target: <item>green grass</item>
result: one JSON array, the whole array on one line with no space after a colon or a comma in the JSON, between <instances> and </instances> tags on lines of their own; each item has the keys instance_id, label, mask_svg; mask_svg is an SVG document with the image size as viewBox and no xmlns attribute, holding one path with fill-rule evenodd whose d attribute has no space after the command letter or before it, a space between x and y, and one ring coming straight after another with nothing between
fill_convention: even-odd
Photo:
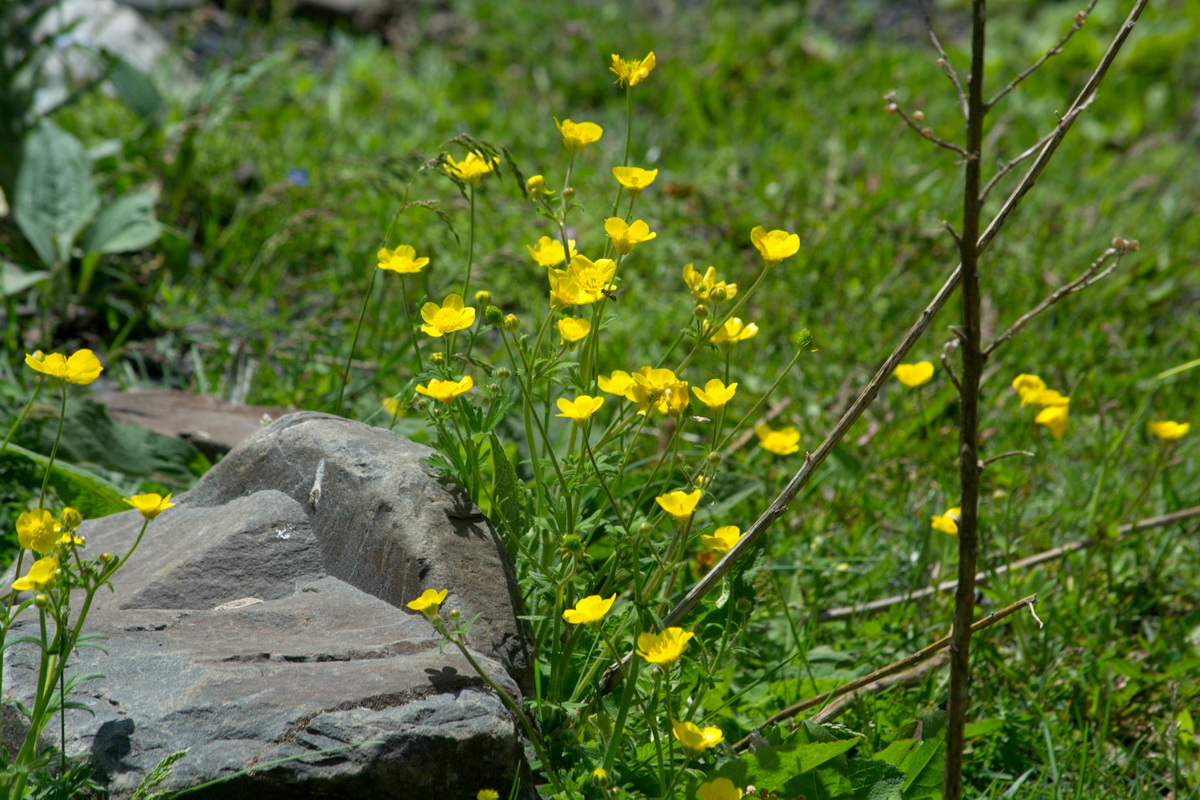
<instances>
[{"instance_id":1,"label":"green grass","mask_svg":"<svg viewBox=\"0 0 1200 800\"><path fill-rule=\"evenodd\" d=\"M599 122L607 133L577 167L581 251L597 245L612 196L608 167L621 159L624 105L606 70L608 55L657 53L660 67L635 92L633 164L662 171L637 208L659 236L631 256L601 365L604 371L654 362L692 311L678 273L690 261L746 286L759 264L748 233L757 224L801 233L802 254L777 268L743 314L764 330L734 369L745 390L763 391L792 354L789 335L809 327L820 350L802 357L777 394L789 401L780 418L798 426L812 450L956 264L953 242L939 224L960 217L961 171L955 155L930 146L882 110L888 89L946 139L960 137L961 116L928 46L905 27L875 32L862 9L816 27L800 5L713 3L635 15L620 3L462 3L404 18L391 44L339 34L328 38L298 22L273 30L276 62L251 85L198 120L193 162L184 170L178 133L133 142L97 168L115 188L162 176L179 199L161 266L107 262L108 288L141 320L130 342L108 349L125 318L73 333L107 354L109 374L128 387L163 382L218 394L232 393L240 370L250 369L249 401L330 411L376 252L405 200L433 200L455 220L453 232L433 212L413 208L395 219L392 243L411 243L434 261L402 298L397 281L377 279L347 396L353 417L367 418L414 374L399 304L441 297L459 282L465 253L466 204L446 178L421 166L464 132L507 148L523 173L561 183L563 166L552 116ZM983 563L991 567L1143 517L1196 505L1200 476L1194 430L1137 504L1160 449L1145 430L1146 418L1197 419L1195 370L1157 384L1145 416L1137 416L1154 375L1197 357L1200 162L1196 161L1197 10L1177 1L1148 11L1103 88L1027 201L983 259L985 328L997 334L1040 298L1078 274L1117 236L1139 239L1142 248L1099 285L1058 304L997 353L985 372L983 454L1027 448L1037 457L1003 460L985 472ZM1044 629L1022 614L975 639L972 720L983 732L969 741L968 788L972 797L1197 797L1196 749L1178 749L1173 722L1198 699L1200 551L1194 522L1150 531L1037 568L1009 573L983 588L985 611L1037 591ZM957 498L957 405L940 365L933 383L915 393L891 383L769 535L749 643L726 667L727 690L747 693L718 719L731 740L777 709L812 692L812 679L864 673L945 634L951 613L947 595L846 622L804 625L799 613L883 597L947 577L954 560L948 541L927 524ZM475 287L531 325L545 309L544 282L523 248L548 231L507 174L480 187ZM1025 149L1072 100L1125 12L1105 2L1064 53L1031 78L990 118L988 165ZM1062 35L1074 6L1005 3L993 8L988 83L996 88ZM877 742L946 697L945 671L919 685L863 699L840 720ZM745 528L800 464L746 447L728 465L748 494L728 512ZM1072 399L1070 429L1061 443L1034 426L1006 384L1021 372L1035 372ZM58 120L92 145L136 123L117 102L95 97ZM907 360L937 360L959 311L954 300ZM940 32L955 64L965 71L957 8ZM241 165L254 164L262 184L246 190L236 177ZM305 188L285 182L290 168L310 170ZM991 196L993 210L1022 171L1018 169ZM15 352L6 367L26 382ZM416 417L403 430L426 436ZM267 55L247 48L243 64Z\"/></svg>"}]
</instances>

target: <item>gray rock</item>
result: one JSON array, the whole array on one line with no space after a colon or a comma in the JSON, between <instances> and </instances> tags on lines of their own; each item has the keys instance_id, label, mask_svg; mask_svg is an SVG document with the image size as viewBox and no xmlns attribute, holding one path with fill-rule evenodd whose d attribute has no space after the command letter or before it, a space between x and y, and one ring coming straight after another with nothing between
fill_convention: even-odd
<instances>
[{"instance_id":1,"label":"gray rock","mask_svg":"<svg viewBox=\"0 0 1200 800\"><path fill-rule=\"evenodd\" d=\"M381 429L322 414L303 412L284 417L248 439L151 524L139 549L115 579L115 592L98 592L85 630L105 634L107 654L85 647L73 657L72 673L105 673L75 695L95 713L68 712L66 746L68 753L89 753L115 798L128 798L146 772L171 752L188 749L165 788L179 789L258 768L194 795L201 798L470 797L483 787L506 794L517 778L528 792L521 739L508 712L452 645L443 651L425 617L402 607L429 587L451 590L444 607L474 621L467 639L476 659L511 697L519 696L531 673L531 645L515 582L495 532L457 486L439 480L418 460L431 451ZM131 511L83 524L89 552L126 553L141 527L141 515ZM34 648L20 644L8 651L4 691L28 703L37 662ZM33 634L36 618L27 614L11 636ZM47 741L57 741L57 723L46 731Z\"/></svg>"}]
</instances>

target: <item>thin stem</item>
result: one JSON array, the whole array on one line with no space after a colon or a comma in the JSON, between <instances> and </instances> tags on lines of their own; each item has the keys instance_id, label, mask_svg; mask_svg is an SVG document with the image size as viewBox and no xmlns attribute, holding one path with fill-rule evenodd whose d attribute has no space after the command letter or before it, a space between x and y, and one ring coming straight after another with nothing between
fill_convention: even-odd
<instances>
[{"instance_id":1,"label":"thin stem","mask_svg":"<svg viewBox=\"0 0 1200 800\"><path fill-rule=\"evenodd\" d=\"M377 268L371 272L371 278L356 325L351 347L348 356L345 368L342 374L339 387L339 391L334 411L334 415L340 415L345 389L350 379L350 372L355 350L358 342L374 284L379 269Z\"/></svg>"},{"instance_id":2,"label":"thin stem","mask_svg":"<svg viewBox=\"0 0 1200 800\"><path fill-rule=\"evenodd\" d=\"M48 485L64 428L67 397L67 383L65 379L61 379L61 399L58 426L48 463L47 463L39 500L39 508L45 509L45 501Z\"/></svg>"},{"instance_id":3,"label":"thin stem","mask_svg":"<svg viewBox=\"0 0 1200 800\"><path fill-rule=\"evenodd\" d=\"M1073 25L1064 36L1034 63L1016 76L999 92L984 104L984 109L987 110L993 107L1008 94L1052 57L1062 53L1062 49L1075 33L1081 29L1086 22L1089 14L1095 7L1097 0L1091 0L1086 9L1075 14Z\"/></svg>"}]
</instances>

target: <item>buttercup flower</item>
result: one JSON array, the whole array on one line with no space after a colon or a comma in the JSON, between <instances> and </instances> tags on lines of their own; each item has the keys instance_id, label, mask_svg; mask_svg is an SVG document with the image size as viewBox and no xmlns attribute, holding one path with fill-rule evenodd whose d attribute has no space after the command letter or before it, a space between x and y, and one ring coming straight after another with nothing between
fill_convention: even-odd
<instances>
[{"instance_id":1,"label":"buttercup flower","mask_svg":"<svg viewBox=\"0 0 1200 800\"><path fill-rule=\"evenodd\" d=\"M22 548L33 550L44 555L51 552L59 541L61 528L57 521L49 511L41 508L22 513L19 517L16 524L19 543Z\"/></svg>"},{"instance_id":2,"label":"buttercup flower","mask_svg":"<svg viewBox=\"0 0 1200 800\"><path fill-rule=\"evenodd\" d=\"M423 305L421 311L422 319L426 322L420 327L423 332L436 338L452 332L468 328L475 322L476 312L473 307L464 307L463 298L457 294L451 294L446 297L441 306L429 301Z\"/></svg>"},{"instance_id":3,"label":"buttercup flower","mask_svg":"<svg viewBox=\"0 0 1200 800\"><path fill-rule=\"evenodd\" d=\"M900 364L894 369L893 374L901 383L910 388L916 388L928 382L932 377L934 370L933 363L926 361L912 364Z\"/></svg>"},{"instance_id":4,"label":"buttercup flower","mask_svg":"<svg viewBox=\"0 0 1200 800\"><path fill-rule=\"evenodd\" d=\"M546 193L546 185L543 175L535 175L526 180L526 188L532 199L537 200L541 195Z\"/></svg>"},{"instance_id":5,"label":"buttercup flower","mask_svg":"<svg viewBox=\"0 0 1200 800\"><path fill-rule=\"evenodd\" d=\"M695 302L703 305L707 305L714 291L719 289L724 295L723 300L733 299L737 293L737 283L729 284L724 281L717 281L715 268L710 265L704 273L698 272L691 263L685 265L682 271L682 276L690 291Z\"/></svg>"},{"instance_id":6,"label":"buttercup flower","mask_svg":"<svg viewBox=\"0 0 1200 800\"><path fill-rule=\"evenodd\" d=\"M528 251L537 264L544 267L563 267L568 261L564 254L564 250L561 240L555 239L548 236L542 236L533 246L526 245ZM578 255L575 240L571 239L568 243L571 257Z\"/></svg>"},{"instance_id":7,"label":"buttercup flower","mask_svg":"<svg viewBox=\"0 0 1200 800\"><path fill-rule=\"evenodd\" d=\"M672 729L675 736L688 756L697 757L706 750L720 744L724 739L723 733L718 727L706 727L702 728L690 722L671 720Z\"/></svg>"},{"instance_id":8,"label":"buttercup flower","mask_svg":"<svg viewBox=\"0 0 1200 800\"><path fill-rule=\"evenodd\" d=\"M611 54L612 64L610 71L617 75L618 79L616 82L622 85L631 87L636 85L648 76L656 64L655 54L651 51L647 56L641 59L623 59L616 54Z\"/></svg>"},{"instance_id":9,"label":"buttercup flower","mask_svg":"<svg viewBox=\"0 0 1200 800\"><path fill-rule=\"evenodd\" d=\"M770 452L781 456L793 454L799 450L800 434L794 426L787 426L775 431L765 424L760 424L753 429L759 440L760 446Z\"/></svg>"},{"instance_id":10,"label":"buttercup flower","mask_svg":"<svg viewBox=\"0 0 1200 800\"><path fill-rule=\"evenodd\" d=\"M561 413L554 416L567 418L581 426L604 404L604 397L592 397L585 395L580 395L573 401L569 401L564 398L557 399L556 403Z\"/></svg>"},{"instance_id":11,"label":"buttercup flower","mask_svg":"<svg viewBox=\"0 0 1200 800\"><path fill-rule=\"evenodd\" d=\"M580 152L589 144L596 142L601 138L603 131L599 125L589 122L576 123L569 119L559 122L555 117L555 123L562 135L564 144L569 153L576 154Z\"/></svg>"},{"instance_id":12,"label":"buttercup flower","mask_svg":"<svg viewBox=\"0 0 1200 800\"><path fill-rule=\"evenodd\" d=\"M659 412L678 417L686 411L690 402L688 391L688 385L686 381L674 381L666 387L660 401L656 407Z\"/></svg>"},{"instance_id":13,"label":"buttercup flower","mask_svg":"<svg viewBox=\"0 0 1200 800\"><path fill-rule=\"evenodd\" d=\"M656 178L658 170L649 170L633 167L613 167L612 172L614 176L633 198L637 198Z\"/></svg>"},{"instance_id":14,"label":"buttercup flower","mask_svg":"<svg viewBox=\"0 0 1200 800\"><path fill-rule=\"evenodd\" d=\"M448 589L437 590L431 589L426 589L421 596L407 604L407 607L413 610L419 611L431 618L437 614L439 606L443 603L448 595Z\"/></svg>"},{"instance_id":15,"label":"buttercup flower","mask_svg":"<svg viewBox=\"0 0 1200 800\"><path fill-rule=\"evenodd\" d=\"M1042 406L1065 406L1069 404L1070 398L1062 395L1055 390L1047 389L1029 393L1022 399L1022 405L1031 404Z\"/></svg>"},{"instance_id":16,"label":"buttercup flower","mask_svg":"<svg viewBox=\"0 0 1200 800\"><path fill-rule=\"evenodd\" d=\"M671 627L658 634L644 632L638 636L636 653L651 663L667 668L674 664L682 654L689 640L694 637L694 633L685 631L678 627Z\"/></svg>"},{"instance_id":17,"label":"buttercup flower","mask_svg":"<svg viewBox=\"0 0 1200 800\"><path fill-rule=\"evenodd\" d=\"M719 330L712 334L710 341L723 350L728 350L733 344L750 339L757 335L759 329L755 323L744 323L740 318L732 317L725 322ZM705 330L709 327L706 323Z\"/></svg>"},{"instance_id":18,"label":"buttercup flower","mask_svg":"<svg viewBox=\"0 0 1200 800\"><path fill-rule=\"evenodd\" d=\"M931 515L931 525L933 529L950 535L957 535L958 531L958 522L961 516L961 507L949 508L943 515Z\"/></svg>"},{"instance_id":19,"label":"buttercup flower","mask_svg":"<svg viewBox=\"0 0 1200 800\"><path fill-rule=\"evenodd\" d=\"M698 789L699 800L742 800L743 790L735 786L729 778L719 777L710 782L702 783Z\"/></svg>"},{"instance_id":20,"label":"buttercup flower","mask_svg":"<svg viewBox=\"0 0 1200 800\"><path fill-rule=\"evenodd\" d=\"M614 241L615 248L619 254L628 254L638 244L656 238L657 234L650 231L647 223L642 220L635 220L632 224L628 224L622 219L618 217L606 218L605 227L606 235Z\"/></svg>"},{"instance_id":21,"label":"buttercup flower","mask_svg":"<svg viewBox=\"0 0 1200 800\"><path fill-rule=\"evenodd\" d=\"M460 179L469 185L474 186L479 184L483 176L493 171L500 158L496 157L489 159L472 150L461 162L456 162L452 156L446 155L445 170L450 174Z\"/></svg>"},{"instance_id":22,"label":"buttercup flower","mask_svg":"<svg viewBox=\"0 0 1200 800\"><path fill-rule=\"evenodd\" d=\"M137 509L147 521L155 519L163 511L175 505L169 502L173 494L168 494L164 497L156 493L135 495L130 498L123 498L123 501Z\"/></svg>"},{"instance_id":23,"label":"buttercup flower","mask_svg":"<svg viewBox=\"0 0 1200 800\"><path fill-rule=\"evenodd\" d=\"M1034 423L1043 425L1049 429L1056 439L1062 439L1065 433L1068 422L1069 406L1064 404L1048 406L1041 411L1034 419Z\"/></svg>"},{"instance_id":24,"label":"buttercup flower","mask_svg":"<svg viewBox=\"0 0 1200 800\"><path fill-rule=\"evenodd\" d=\"M1182 423L1166 420L1161 421L1152 421L1148 423L1149 430L1155 436L1165 441L1171 442L1177 440L1188 433L1190 429L1190 423Z\"/></svg>"},{"instance_id":25,"label":"buttercup flower","mask_svg":"<svg viewBox=\"0 0 1200 800\"><path fill-rule=\"evenodd\" d=\"M713 379L706 382L704 390L692 386L692 391L701 402L711 409L718 410L728 403L734 396L738 383L734 382L727 386L719 379Z\"/></svg>"},{"instance_id":26,"label":"buttercup flower","mask_svg":"<svg viewBox=\"0 0 1200 800\"><path fill-rule=\"evenodd\" d=\"M554 269L548 272L551 288L551 303L553 310L561 310L572 305L584 305L594 303L602 297L605 290L610 291L615 288L611 281L615 272L615 262L610 259L599 259L594 262L584 255L573 255L567 270Z\"/></svg>"},{"instance_id":27,"label":"buttercup flower","mask_svg":"<svg viewBox=\"0 0 1200 800\"><path fill-rule=\"evenodd\" d=\"M458 381L431 379L428 386L419 384L416 388L417 393L424 395L444 403L448 403L458 396L470 390L474 385L472 376L466 375Z\"/></svg>"},{"instance_id":28,"label":"buttercup flower","mask_svg":"<svg viewBox=\"0 0 1200 800\"><path fill-rule=\"evenodd\" d=\"M592 624L600 621L607 614L614 602L616 597L615 592L611 597L604 599L598 595L594 595L581 599L574 608L563 611L563 619L570 624Z\"/></svg>"},{"instance_id":29,"label":"buttercup flower","mask_svg":"<svg viewBox=\"0 0 1200 800\"><path fill-rule=\"evenodd\" d=\"M577 343L587 336L590 331L591 326L589 321L585 319L569 318L558 320L557 326L563 341L567 343L568 347L573 349L573 345Z\"/></svg>"},{"instance_id":30,"label":"buttercup flower","mask_svg":"<svg viewBox=\"0 0 1200 800\"><path fill-rule=\"evenodd\" d=\"M1037 375L1029 374L1021 374L1016 377L1012 383L1013 389L1017 391L1021 399L1022 408L1032 402L1032 398L1046 389L1046 385Z\"/></svg>"},{"instance_id":31,"label":"buttercup flower","mask_svg":"<svg viewBox=\"0 0 1200 800\"><path fill-rule=\"evenodd\" d=\"M422 268L430 263L430 259L426 257L417 258L415 248L408 245L401 245L392 250L383 248L378 251L378 268L392 271L402 274L419 273Z\"/></svg>"},{"instance_id":32,"label":"buttercup flower","mask_svg":"<svg viewBox=\"0 0 1200 800\"><path fill-rule=\"evenodd\" d=\"M611 782L610 778L606 770L601 767L596 767L591 774L591 782L596 786L603 788L608 786Z\"/></svg>"},{"instance_id":33,"label":"buttercup flower","mask_svg":"<svg viewBox=\"0 0 1200 800\"><path fill-rule=\"evenodd\" d=\"M81 349L68 358L60 354L54 353L44 356L40 350L31 355L26 356L25 363L34 370L55 378L63 379L72 384L87 385L96 380L103 368L98 359L90 349Z\"/></svg>"},{"instance_id":34,"label":"buttercup flower","mask_svg":"<svg viewBox=\"0 0 1200 800\"><path fill-rule=\"evenodd\" d=\"M768 233L762 226L756 226L751 233L751 241L762 256L767 266L773 266L798 252L800 243L799 236L782 230L775 230Z\"/></svg>"},{"instance_id":35,"label":"buttercup flower","mask_svg":"<svg viewBox=\"0 0 1200 800\"><path fill-rule=\"evenodd\" d=\"M31 566L29 571L25 577L19 579L12 584L12 588L19 591L38 590L45 587L53 578L58 568L59 560L57 556L49 556L35 561Z\"/></svg>"},{"instance_id":36,"label":"buttercup flower","mask_svg":"<svg viewBox=\"0 0 1200 800\"><path fill-rule=\"evenodd\" d=\"M742 537L740 530L737 526L730 525L721 527L715 530L712 535L702 535L701 539L703 544L712 551L719 553L725 553L732 549Z\"/></svg>"},{"instance_id":37,"label":"buttercup flower","mask_svg":"<svg viewBox=\"0 0 1200 800\"><path fill-rule=\"evenodd\" d=\"M633 378L626 371L616 370L608 376L601 375L597 377L597 382L600 390L610 394L621 396L625 396L634 383Z\"/></svg>"},{"instance_id":38,"label":"buttercup flower","mask_svg":"<svg viewBox=\"0 0 1200 800\"><path fill-rule=\"evenodd\" d=\"M677 379L670 369L645 366L631 376L632 382L625 394L626 398L639 405L639 414L645 415L656 409L660 413L681 414L687 403L687 383Z\"/></svg>"},{"instance_id":39,"label":"buttercup flower","mask_svg":"<svg viewBox=\"0 0 1200 800\"><path fill-rule=\"evenodd\" d=\"M691 517L697 506L702 494L700 488L689 493L678 489L661 496L656 497L656 501L663 510L672 515L676 522L682 525Z\"/></svg>"}]
</instances>

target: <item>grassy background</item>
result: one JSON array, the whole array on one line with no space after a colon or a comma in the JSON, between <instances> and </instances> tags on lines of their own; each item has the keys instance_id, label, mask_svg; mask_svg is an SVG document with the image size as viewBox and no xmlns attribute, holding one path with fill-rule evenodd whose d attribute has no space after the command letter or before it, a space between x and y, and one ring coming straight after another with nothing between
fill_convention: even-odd
<instances>
[{"instance_id":1,"label":"grassy background","mask_svg":"<svg viewBox=\"0 0 1200 800\"><path fill-rule=\"evenodd\" d=\"M580 250L599 247L611 197L610 165L621 162L624 102L606 70L609 54L657 54L659 67L635 92L633 164L661 171L637 209L659 237L632 254L601 367L626 369L656 360L692 311L678 272L689 261L747 286L758 265L748 232L757 224L801 233L801 255L782 264L744 312L763 332L735 361L734 379L761 392L792 355L789 335L810 327L820 350L803 358L778 391L789 402L777 421L798 425L811 450L957 263L941 221L958 219L962 172L954 154L933 148L882 110L888 89L944 138L960 138L961 116L919 25L899 4L625 3L445 3L406 10L381 38L326 31L299 21L245 24L229 18L177 20L186 41L220 41L218 50L195 58L203 71L263 65L245 86L201 106L176 97L171 128L147 130L118 102L95 96L57 118L91 146L119 136L123 146L96 167L111 188L161 182L169 234L154 258L107 260L103 288L112 310L27 348L77 341L106 353L109 376L122 386L170 385L268 403L329 411L377 251L405 200L436 200L465 237L465 203L445 178L421 166L461 132L507 147L525 175L540 173L559 186L565 165L552 117L599 122L607 132L576 169ZM1052 308L994 356L984 377L984 454L1030 448L1037 457L1002 461L985 473L983 562L990 567L1136 519L1197 504L1196 430L1155 475L1160 446L1144 431L1146 418L1196 418L1196 370L1154 385L1153 375L1200 356L1197 104L1200 100L1200 10L1180 0L1152 8L1043 179L984 259L985 331L997 333L1039 299L1080 272L1117 236L1140 239L1142 248L1101 284ZM985 611L1038 591L1044 629L1023 615L976 638L970 793L984 797L1197 797L1197 747L1181 744L1174 725L1181 709L1198 709L1200 553L1194 522L1151 531L1044 567L1010 573L983 588ZM767 539L769 558L748 649L728 669L728 690L746 692L722 724L729 738L831 678L864 673L945 634L951 607L945 597L842 623L802 624L801 612L878 598L944 578L953 568L952 543L927 525L957 498L957 406L942 367L919 393L890 384ZM415 208L395 219L391 244L410 243L434 262L403 298L396 280L376 280L351 386L352 416L367 418L412 375L400 304L442 296L459 282L466 250L435 214ZM543 279L523 248L548 231L508 176L480 187L475 288L489 288L496 304L531 320L545 308ZM989 117L987 165L1021 152L1066 109L1126 11L1104 1L1075 40ZM1067 30L1075 4L1002 2L992 5L987 84L997 89ZM861 700L841 721L881 739L945 697L945 673L916 686ZM745 447L731 458L748 496L730 513L746 527L800 464ZM1061 443L1034 426L1006 385L1020 372L1035 372L1072 399L1070 431ZM940 6L934 18L954 64L965 73L963 8ZM908 359L936 361L958 312L955 300ZM14 383L28 381L14 352L5 364ZM1018 168L991 196L993 210L1022 171ZM309 171L305 187L286 181L295 168Z\"/></svg>"}]
</instances>

